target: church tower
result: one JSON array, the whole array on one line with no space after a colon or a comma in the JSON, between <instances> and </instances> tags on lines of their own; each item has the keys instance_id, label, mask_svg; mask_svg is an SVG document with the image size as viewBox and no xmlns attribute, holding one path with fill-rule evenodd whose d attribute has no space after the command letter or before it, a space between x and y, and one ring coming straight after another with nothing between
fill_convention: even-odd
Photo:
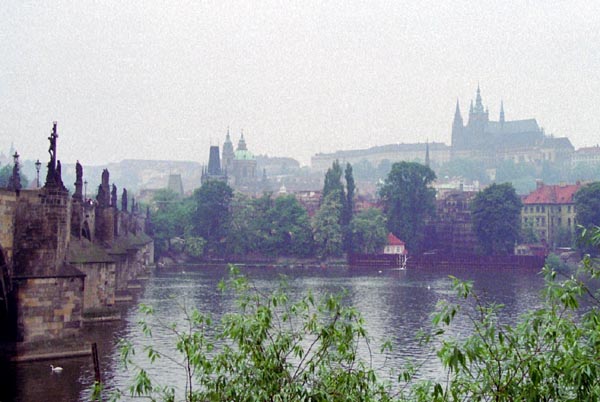
<instances>
[{"instance_id":1,"label":"church tower","mask_svg":"<svg viewBox=\"0 0 600 402\"><path fill-rule=\"evenodd\" d=\"M478 141L482 137L486 127L489 121L489 114L487 110L485 110L482 101L481 92L478 84L476 95L475 105L471 109L469 116L469 120L467 126L472 141Z\"/></svg>"},{"instance_id":2,"label":"church tower","mask_svg":"<svg viewBox=\"0 0 600 402\"><path fill-rule=\"evenodd\" d=\"M451 144L453 148L460 147L464 144L463 132L464 126L463 121L460 110L459 103L458 99L457 99L454 119L452 127Z\"/></svg>"},{"instance_id":3,"label":"church tower","mask_svg":"<svg viewBox=\"0 0 600 402\"><path fill-rule=\"evenodd\" d=\"M225 173L229 172L230 174L233 170L233 162L235 155L233 145L230 136L229 128L228 128L225 141L223 145L222 158L222 167Z\"/></svg>"}]
</instances>

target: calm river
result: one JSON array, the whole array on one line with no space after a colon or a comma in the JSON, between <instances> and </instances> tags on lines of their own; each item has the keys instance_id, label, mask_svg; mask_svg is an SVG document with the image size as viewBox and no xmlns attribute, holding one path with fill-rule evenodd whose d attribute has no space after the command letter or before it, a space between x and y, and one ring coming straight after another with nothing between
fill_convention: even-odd
<instances>
[{"instance_id":1,"label":"calm river","mask_svg":"<svg viewBox=\"0 0 600 402\"><path fill-rule=\"evenodd\" d=\"M343 268L249 268L244 271L259 288L266 290L276 288L280 274L286 274L291 292L301 295L310 289L316 294L347 289L349 301L363 313L372 343L375 367L385 366L381 373L387 373L390 368L399 368L406 359L424 361L422 376L435 377L440 368L434 355L427 357L427 351L420 347L416 338L416 332L430 324L430 315L439 300L452 297L450 275L474 281L476 290L488 299L505 305L503 316L510 321L527 309L536 306L538 294L544 282L538 272L529 270L413 270L400 271L390 270L359 270ZM0 402L15 401L89 401L90 385L93 381L93 365L90 357L47 362L23 363L2 368ZM223 296L217 289L218 282L228 275L226 269L195 267L186 267L176 271L157 272L146 282L144 290L140 292L137 301L155 307L157 317L167 322L180 322L184 319L178 304L197 307L201 312L211 313L215 319L232 308L233 301L230 296ZM85 338L98 343L103 379L108 389L125 389L130 377L120 366L116 340L126 337L138 345L144 339L136 322L141 318L135 304L122 309L123 321L101 324L86 328ZM183 384L181 374L175 367L162 362L150 372L159 377L163 384ZM167 333L156 331L154 335L155 343L166 348L172 344ZM378 354L379 346L386 338L394 343L394 350L385 356ZM455 334L468 333L469 327L465 320L452 327ZM60 365L65 369L59 374L52 373L49 364Z\"/></svg>"}]
</instances>

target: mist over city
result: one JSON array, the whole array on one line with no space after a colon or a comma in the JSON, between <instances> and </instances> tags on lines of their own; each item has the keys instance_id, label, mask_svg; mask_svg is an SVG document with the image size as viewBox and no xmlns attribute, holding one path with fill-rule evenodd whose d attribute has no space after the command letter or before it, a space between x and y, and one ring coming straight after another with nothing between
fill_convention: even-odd
<instances>
[{"instance_id":1,"label":"mist over city","mask_svg":"<svg viewBox=\"0 0 600 402\"><path fill-rule=\"evenodd\" d=\"M600 42L597 16L600 7L594 2L575 1L551 3L462 2L302 2L286 4L275 2L164 2L124 3L112 0L99 3L58 1L50 3L8 1L0 10L2 61L0 71L0 144L6 154L12 142L24 159L37 160L47 153L43 144L52 121L57 121L65 142L59 153L64 164L79 160L85 165L100 165L127 159L185 160L208 163L208 146L221 144L228 126L236 135L243 130L255 154L292 157L309 166L313 154L397 143L450 142L451 120L457 98L465 110L479 83L492 116L497 117L502 100L510 120L536 118L549 135L568 136L576 148L596 144L600 125L600 90L596 74L600 66Z\"/></svg>"},{"instance_id":2,"label":"mist over city","mask_svg":"<svg viewBox=\"0 0 600 402\"><path fill-rule=\"evenodd\" d=\"M600 85L600 3L579 1L480 2L446 1L395 2L157 1L60 1L7 1L0 6L0 359L0 401L88 401L146 399L156 401L352 401L417 402L467 400L600 400L600 327Z\"/></svg>"}]
</instances>

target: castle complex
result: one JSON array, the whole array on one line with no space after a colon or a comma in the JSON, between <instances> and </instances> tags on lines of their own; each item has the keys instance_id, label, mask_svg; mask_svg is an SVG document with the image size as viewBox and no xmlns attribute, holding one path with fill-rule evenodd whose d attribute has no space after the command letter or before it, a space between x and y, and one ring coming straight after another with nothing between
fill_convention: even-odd
<instances>
[{"instance_id":1,"label":"castle complex","mask_svg":"<svg viewBox=\"0 0 600 402\"><path fill-rule=\"evenodd\" d=\"M493 166L501 161L510 159L517 163L526 162L539 163L543 161L556 162L567 162L574 149L569 139L565 137L557 138L545 135L535 119L515 120L511 121L505 119L504 106L501 102L498 122L489 119L489 109L483 106L480 88L477 88L475 103L471 101L467 124L463 124L458 99L452 126L451 158L477 159L481 161L487 166Z\"/></svg>"},{"instance_id":2,"label":"castle complex","mask_svg":"<svg viewBox=\"0 0 600 402\"><path fill-rule=\"evenodd\" d=\"M574 152L574 148L568 138L546 135L535 119L515 120L506 120L503 104L501 104L498 121L489 120L489 108L484 107L479 86L476 93L475 102L471 101L467 122L464 124L458 100L456 106L451 134L451 145L436 143L393 144L373 147L368 149L340 151L332 153L319 153L311 158L311 165L313 169L325 171L336 159L343 163L348 162L355 164L364 160L377 167L384 159L391 163L399 161L416 161L424 163L428 148L432 165L441 165L453 159L471 159L479 161L486 167L494 167L504 160L511 160L516 163L532 163L539 164L545 161L568 164Z\"/></svg>"}]
</instances>

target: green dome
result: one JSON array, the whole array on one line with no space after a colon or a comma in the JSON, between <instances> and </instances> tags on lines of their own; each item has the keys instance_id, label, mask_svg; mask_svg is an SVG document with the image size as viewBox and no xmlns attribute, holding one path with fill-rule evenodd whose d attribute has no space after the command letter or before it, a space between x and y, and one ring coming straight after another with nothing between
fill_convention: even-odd
<instances>
[{"instance_id":1,"label":"green dome","mask_svg":"<svg viewBox=\"0 0 600 402\"><path fill-rule=\"evenodd\" d=\"M235 150L235 155L234 159L237 160L254 160L255 158L253 154L250 151L246 150L237 150L236 152Z\"/></svg>"}]
</instances>

